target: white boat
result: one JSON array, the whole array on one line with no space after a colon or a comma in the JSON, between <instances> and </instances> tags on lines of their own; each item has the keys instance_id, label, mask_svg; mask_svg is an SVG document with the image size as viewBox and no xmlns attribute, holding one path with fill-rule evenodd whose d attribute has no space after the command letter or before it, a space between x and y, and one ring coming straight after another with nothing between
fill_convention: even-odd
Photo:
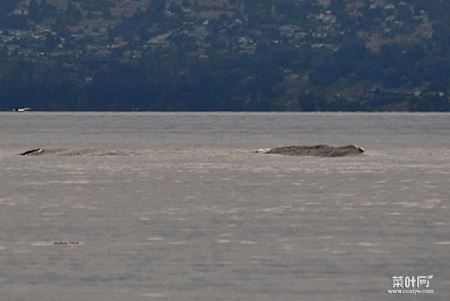
<instances>
[{"instance_id":1,"label":"white boat","mask_svg":"<svg viewBox=\"0 0 450 301\"><path fill-rule=\"evenodd\" d=\"M31 111L31 108L27 107L22 107L24 108L19 108L18 107L17 112L26 112Z\"/></svg>"}]
</instances>

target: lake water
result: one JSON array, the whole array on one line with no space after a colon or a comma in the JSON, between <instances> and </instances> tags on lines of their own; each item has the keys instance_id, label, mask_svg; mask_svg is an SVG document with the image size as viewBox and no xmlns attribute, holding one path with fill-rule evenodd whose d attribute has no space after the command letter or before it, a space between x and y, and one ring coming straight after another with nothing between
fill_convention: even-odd
<instances>
[{"instance_id":1,"label":"lake water","mask_svg":"<svg viewBox=\"0 0 450 301\"><path fill-rule=\"evenodd\" d=\"M108 301L137 300L284 300L450 300L450 114L382 114L180 113L0 113L0 300L30 300L60 301L85 300ZM291 157L253 153L256 149L294 144L360 145L368 150L365 155L339 158ZM392 289L392 276L433 276L429 286L436 291L433 296L389 295L386 290ZM18 153L38 147L91 150L76 156L58 156L20 157ZM107 156L116 151L122 155Z\"/></svg>"}]
</instances>

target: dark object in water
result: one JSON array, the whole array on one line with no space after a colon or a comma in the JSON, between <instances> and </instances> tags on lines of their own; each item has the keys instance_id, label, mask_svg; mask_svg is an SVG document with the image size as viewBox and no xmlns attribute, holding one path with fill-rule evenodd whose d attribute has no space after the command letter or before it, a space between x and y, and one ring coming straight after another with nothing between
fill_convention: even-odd
<instances>
[{"instance_id":1,"label":"dark object in water","mask_svg":"<svg viewBox=\"0 0 450 301\"><path fill-rule=\"evenodd\" d=\"M36 148L38 149L34 149L26 151L20 154L22 156L30 156L42 154L44 151L44 149L40 148Z\"/></svg>"},{"instance_id":2,"label":"dark object in water","mask_svg":"<svg viewBox=\"0 0 450 301\"><path fill-rule=\"evenodd\" d=\"M273 148L262 152L268 154L277 154L293 156L310 156L333 157L340 157L345 156L356 155L361 154L365 152L364 148L354 145L350 145L335 147L327 145L317 145L313 146L289 146Z\"/></svg>"},{"instance_id":3,"label":"dark object in water","mask_svg":"<svg viewBox=\"0 0 450 301\"><path fill-rule=\"evenodd\" d=\"M39 156L43 155L64 156L105 156L124 156L133 154L133 152L117 150L112 150L90 149L48 149L39 148L35 149L29 150L18 155L25 156Z\"/></svg>"}]
</instances>

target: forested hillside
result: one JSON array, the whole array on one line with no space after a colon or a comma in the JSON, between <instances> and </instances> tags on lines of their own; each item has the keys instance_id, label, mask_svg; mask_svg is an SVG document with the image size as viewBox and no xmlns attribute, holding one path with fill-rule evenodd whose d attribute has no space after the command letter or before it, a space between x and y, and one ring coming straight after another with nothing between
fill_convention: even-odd
<instances>
[{"instance_id":1,"label":"forested hillside","mask_svg":"<svg viewBox=\"0 0 450 301\"><path fill-rule=\"evenodd\" d=\"M430 0L112 0L0 0L0 110L6 110L27 105L36 110L252 110L347 111L362 110L366 111L389 110L450 111L450 1Z\"/></svg>"}]
</instances>

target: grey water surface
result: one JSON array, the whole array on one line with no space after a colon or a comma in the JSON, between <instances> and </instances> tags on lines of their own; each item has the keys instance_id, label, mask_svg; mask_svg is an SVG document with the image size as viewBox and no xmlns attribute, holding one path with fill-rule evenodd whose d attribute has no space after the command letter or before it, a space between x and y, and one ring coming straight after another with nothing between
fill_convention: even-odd
<instances>
[{"instance_id":1,"label":"grey water surface","mask_svg":"<svg viewBox=\"0 0 450 301\"><path fill-rule=\"evenodd\" d=\"M41 300L46 301L185 300L200 301L225 300L450 300L450 114L362 113L80 113L0 113L0 301ZM254 150L289 145L311 145L315 144L345 145L356 144L366 148L366 153L360 156L334 158L300 157L258 154ZM436 290L433 295L388 295L393 276L416 276L433 275L429 288ZM35 148L75 150L72 156L51 155L22 158L19 153Z\"/></svg>"}]
</instances>

